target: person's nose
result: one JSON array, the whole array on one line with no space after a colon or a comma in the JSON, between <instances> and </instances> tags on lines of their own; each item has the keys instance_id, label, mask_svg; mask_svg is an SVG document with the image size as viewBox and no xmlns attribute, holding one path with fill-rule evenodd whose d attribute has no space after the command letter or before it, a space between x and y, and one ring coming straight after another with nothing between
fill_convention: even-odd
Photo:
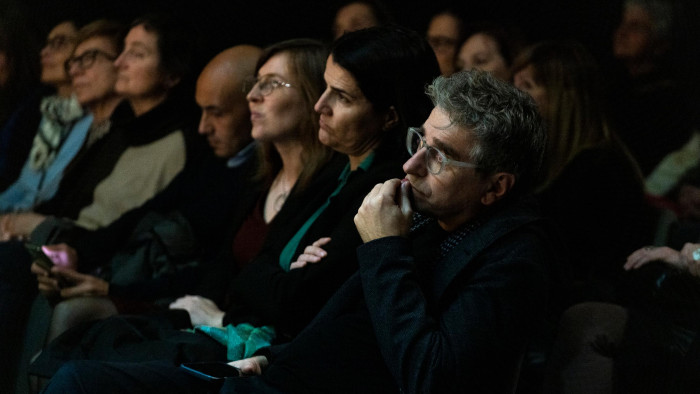
<instances>
[{"instance_id":1,"label":"person's nose","mask_svg":"<svg viewBox=\"0 0 700 394\"><path fill-rule=\"evenodd\" d=\"M329 115L331 112L327 102L328 100L329 91L327 89L321 96L315 104L314 106L314 110L318 113L320 114Z\"/></svg>"},{"instance_id":2,"label":"person's nose","mask_svg":"<svg viewBox=\"0 0 700 394\"><path fill-rule=\"evenodd\" d=\"M403 164L403 169L405 173L414 175L422 177L427 175L427 169L425 163L425 155L428 150L421 148Z\"/></svg>"},{"instance_id":3,"label":"person's nose","mask_svg":"<svg viewBox=\"0 0 700 394\"><path fill-rule=\"evenodd\" d=\"M202 135L207 135L211 133L211 128L210 124L208 120L208 116L203 112L200 118L200 120L198 128L198 133Z\"/></svg>"},{"instance_id":4,"label":"person's nose","mask_svg":"<svg viewBox=\"0 0 700 394\"><path fill-rule=\"evenodd\" d=\"M256 83L251 89L246 96L247 101L250 102L258 102L262 101L263 96L258 88L258 84Z\"/></svg>"},{"instance_id":5,"label":"person's nose","mask_svg":"<svg viewBox=\"0 0 700 394\"><path fill-rule=\"evenodd\" d=\"M114 61L113 63L116 68L122 68L124 64L124 53L126 52L122 52Z\"/></svg>"}]
</instances>

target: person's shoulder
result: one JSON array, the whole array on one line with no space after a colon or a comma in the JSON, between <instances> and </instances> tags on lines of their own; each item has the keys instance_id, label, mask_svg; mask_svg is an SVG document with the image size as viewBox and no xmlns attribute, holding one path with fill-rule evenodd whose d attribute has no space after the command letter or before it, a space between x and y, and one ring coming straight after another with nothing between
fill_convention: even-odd
<instances>
[{"instance_id":1,"label":"person's shoulder","mask_svg":"<svg viewBox=\"0 0 700 394\"><path fill-rule=\"evenodd\" d=\"M491 214L487 220L478 228L474 232L473 237L467 237L467 247L488 254L512 254L512 249L521 249L520 253L522 258L523 250L530 250L534 256L543 253L548 254L554 243L553 227L550 221L542 217L537 201L529 195L510 202L496 212Z\"/></svg>"}]
</instances>

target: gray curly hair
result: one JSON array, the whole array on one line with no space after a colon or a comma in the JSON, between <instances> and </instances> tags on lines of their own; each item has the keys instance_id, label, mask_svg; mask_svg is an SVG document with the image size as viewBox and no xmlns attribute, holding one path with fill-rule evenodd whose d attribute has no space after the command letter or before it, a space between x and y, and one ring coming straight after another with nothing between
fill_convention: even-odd
<instances>
[{"instance_id":1,"label":"gray curly hair","mask_svg":"<svg viewBox=\"0 0 700 394\"><path fill-rule=\"evenodd\" d=\"M434 105L447 113L453 125L469 130L476 138L476 143L468 154L470 160L479 166L479 171L487 175L498 172L507 172L516 176L516 184L511 192L525 193L531 191L538 180L547 139L542 120L532 99L511 85L495 78L486 72L474 70L456 73L448 77L438 77L426 90Z\"/></svg>"}]
</instances>

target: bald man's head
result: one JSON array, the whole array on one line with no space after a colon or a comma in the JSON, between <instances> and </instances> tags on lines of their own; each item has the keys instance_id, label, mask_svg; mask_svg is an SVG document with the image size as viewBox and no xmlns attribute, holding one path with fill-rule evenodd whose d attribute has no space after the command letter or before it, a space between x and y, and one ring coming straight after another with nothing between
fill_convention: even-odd
<instances>
[{"instance_id":1,"label":"bald man's head","mask_svg":"<svg viewBox=\"0 0 700 394\"><path fill-rule=\"evenodd\" d=\"M257 47L246 45L240 45L225 50L216 56L205 66L198 79L196 89L195 99L202 110L202 114L199 126L199 133L207 136L208 141L216 156L227 158L233 157L247 144L251 141L250 132L251 128L249 111L243 87L246 78L254 76L256 63L262 51Z\"/></svg>"}]
</instances>

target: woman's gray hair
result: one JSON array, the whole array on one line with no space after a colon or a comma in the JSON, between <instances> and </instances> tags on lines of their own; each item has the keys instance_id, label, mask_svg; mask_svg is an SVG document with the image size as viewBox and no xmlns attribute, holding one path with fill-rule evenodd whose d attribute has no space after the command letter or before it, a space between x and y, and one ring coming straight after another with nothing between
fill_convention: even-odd
<instances>
[{"instance_id":1,"label":"woman's gray hair","mask_svg":"<svg viewBox=\"0 0 700 394\"><path fill-rule=\"evenodd\" d=\"M472 133L476 138L476 143L468 154L470 160L479 166L481 172L487 174L506 172L516 176L516 186L513 191L517 190L522 193L531 191L538 179L546 144L546 133L535 103L527 94L521 92L511 85L495 78L486 72L475 70L458 72L449 77L438 77L427 89L427 93L435 106L448 114L451 123Z\"/></svg>"}]
</instances>

